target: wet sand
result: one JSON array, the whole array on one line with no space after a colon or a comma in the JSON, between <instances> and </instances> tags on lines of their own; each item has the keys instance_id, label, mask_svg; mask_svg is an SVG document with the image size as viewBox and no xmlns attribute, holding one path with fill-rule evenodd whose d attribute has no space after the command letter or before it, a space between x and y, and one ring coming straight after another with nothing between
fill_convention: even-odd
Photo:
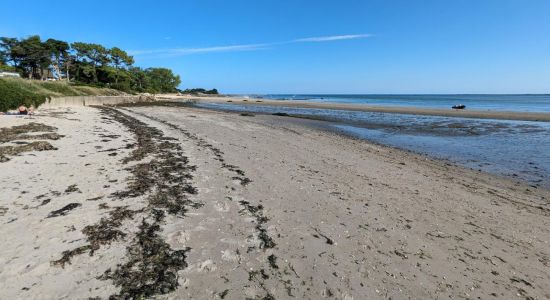
<instances>
[{"instance_id":1,"label":"wet sand","mask_svg":"<svg viewBox=\"0 0 550 300\"><path fill-rule=\"evenodd\" d=\"M296 100L289 101L277 100L269 100L257 98L229 97L199 97L187 95L183 96L171 95L160 95L158 99L169 99L201 102L206 103L236 104L241 105L255 105L276 106L298 108L331 109L355 111L405 114L452 117L475 118L486 119L509 120L534 121L550 122L550 113L522 112L490 111L471 110L467 109L462 110L444 109L435 109L395 106L378 106L353 104L325 103Z\"/></svg>"},{"instance_id":2,"label":"wet sand","mask_svg":"<svg viewBox=\"0 0 550 300\"><path fill-rule=\"evenodd\" d=\"M316 130L305 119L288 122L288 118L267 115L233 114L192 108L139 106L115 108L77 107L51 110L36 118L0 118L0 129L24 125L19 131L4 131L0 146L18 146L41 140L53 146L43 149L28 148L3 152L8 159L1 162L0 233L5 241L0 251L0 299L60 298L137 298L182 299L279 299L478 298L547 298L550 294L550 203L550 191L463 168L402 151Z\"/></svg>"}]
</instances>

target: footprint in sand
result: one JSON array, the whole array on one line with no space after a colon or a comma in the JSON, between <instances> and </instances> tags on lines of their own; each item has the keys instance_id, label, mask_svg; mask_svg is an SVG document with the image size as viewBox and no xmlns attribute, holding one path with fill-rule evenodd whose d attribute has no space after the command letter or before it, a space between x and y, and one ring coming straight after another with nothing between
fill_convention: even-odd
<instances>
[{"instance_id":1,"label":"footprint in sand","mask_svg":"<svg viewBox=\"0 0 550 300\"><path fill-rule=\"evenodd\" d=\"M217 268L215 264L212 260L206 260L200 264L199 270L202 272L211 272L216 270Z\"/></svg>"},{"instance_id":2,"label":"footprint in sand","mask_svg":"<svg viewBox=\"0 0 550 300\"><path fill-rule=\"evenodd\" d=\"M239 254L229 249L227 249L221 251L222 255L222 259L225 261L237 263L239 263L241 259Z\"/></svg>"},{"instance_id":3,"label":"footprint in sand","mask_svg":"<svg viewBox=\"0 0 550 300\"><path fill-rule=\"evenodd\" d=\"M215 204L214 206L215 206L216 211L221 212L229 212L230 209L228 203L222 200L217 200Z\"/></svg>"}]
</instances>

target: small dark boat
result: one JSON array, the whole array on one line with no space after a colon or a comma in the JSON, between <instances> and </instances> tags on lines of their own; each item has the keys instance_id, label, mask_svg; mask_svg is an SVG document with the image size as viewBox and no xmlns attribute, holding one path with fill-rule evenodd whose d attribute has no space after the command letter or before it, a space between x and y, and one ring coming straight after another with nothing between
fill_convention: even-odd
<instances>
[{"instance_id":1,"label":"small dark boat","mask_svg":"<svg viewBox=\"0 0 550 300\"><path fill-rule=\"evenodd\" d=\"M465 109L466 107L465 105L461 104L457 105L452 106L452 109Z\"/></svg>"}]
</instances>

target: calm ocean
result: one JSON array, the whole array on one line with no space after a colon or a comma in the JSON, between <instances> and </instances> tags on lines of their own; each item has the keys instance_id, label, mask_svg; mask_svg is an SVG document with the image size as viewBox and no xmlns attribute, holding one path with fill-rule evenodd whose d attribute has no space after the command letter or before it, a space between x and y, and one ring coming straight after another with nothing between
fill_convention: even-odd
<instances>
[{"instance_id":1,"label":"calm ocean","mask_svg":"<svg viewBox=\"0 0 550 300\"><path fill-rule=\"evenodd\" d=\"M387 106L411 106L425 108L449 108L456 104L464 104L468 109L477 110L513 111L534 112L550 112L550 95L330 95L312 94L308 95L272 94L259 96L268 99L292 101L293 100L305 100L315 102L345 103Z\"/></svg>"}]
</instances>

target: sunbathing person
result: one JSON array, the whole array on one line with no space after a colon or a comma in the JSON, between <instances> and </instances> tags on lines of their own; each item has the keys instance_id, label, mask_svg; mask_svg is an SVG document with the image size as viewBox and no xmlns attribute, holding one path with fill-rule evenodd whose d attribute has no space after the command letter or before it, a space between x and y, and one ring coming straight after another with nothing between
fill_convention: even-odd
<instances>
[{"instance_id":1,"label":"sunbathing person","mask_svg":"<svg viewBox=\"0 0 550 300\"><path fill-rule=\"evenodd\" d=\"M0 115L25 115L34 114L34 108L32 105L29 111L26 106L22 104L22 105L19 106L17 110L8 111L4 113L0 111Z\"/></svg>"},{"instance_id":2,"label":"sunbathing person","mask_svg":"<svg viewBox=\"0 0 550 300\"><path fill-rule=\"evenodd\" d=\"M24 105L20 105L18 109L18 113L21 115L27 115L28 113L27 107Z\"/></svg>"}]
</instances>

